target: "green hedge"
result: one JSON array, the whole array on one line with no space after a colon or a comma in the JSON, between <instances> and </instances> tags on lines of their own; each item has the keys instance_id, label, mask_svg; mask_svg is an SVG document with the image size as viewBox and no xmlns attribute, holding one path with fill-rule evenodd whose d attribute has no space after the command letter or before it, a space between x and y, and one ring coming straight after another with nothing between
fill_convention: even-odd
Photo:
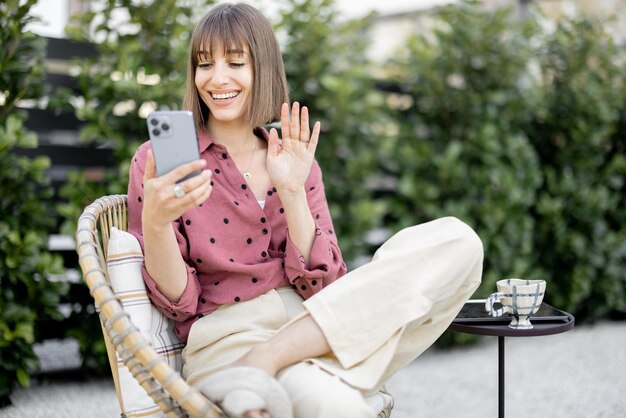
<instances>
[{"instance_id":1,"label":"green hedge","mask_svg":"<svg viewBox=\"0 0 626 418\"><path fill-rule=\"evenodd\" d=\"M508 277L543 278L549 281L546 300L577 315L578 320L604 318L611 312L626 312L626 232L624 194L625 163L623 130L626 99L626 73L620 63L626 59L626 52L615 45L600 23L581 19L563 20L551 33L539 28L536 18L517 22L506 9L487 13L472 3L443 8L437 15L434 36L413 36L402 55L406 57L389 66L399 84L408 86L406 95L393 103L409 103L402 108L393 108L400 134L382 138L381 173L396 181L398 187L383 198L388 202L385 224L399 227L445 215L455 215L472 225L483 239L485 250L485 277L477 296L486 296L495 289L495 280Z\"/></svg>"},{"instance_id":2,"label":"green hedge","mask_svg":"<svg viewBox=\"0 0 626 418\"><path fill-rule=\"evenodd\" d=\"M580 318L601 318L613 311L626 312L626 214L624 181L626 173L625 135L626 109L626 70L623 65L626 55L623 47L616 46L600 24L581 20L569 20L559 25L555 33L547 37L538 54L543 76L539 88L542 99L529 112L532 116L524 129L539 158L544 180L538 190L532 213L537 226L534 232L535 252L534 261L543 275L550 280L550 298L559 306L577 313Z\"/></svg>"},{"instance_id":3,"label":"green hedge","mask_svg":"<svg viewBox=\"0 0 626 418\"><path fill-rule=\"evenodd\" d=\"M16 103L22 99L37 99L42 94L43 59L45 52L45 41L23 28L32 20L27 14L34 1L19 2L15 0L0 5L0 42L2 53L0 57L0 93L3 97L3 104L0 110L0 351L0 406L10 403L9 395L18 384L26 388L30 382L30 375L39 365L31 345L37 340L36 321L43 318L61 318L58 308L59 299L67 290L66 283L54 283L49 280L50 274L59 274L63 271L61 258L46 251L48 234L57 216L45 201L52 197L52 192L45 174L50 162L45 156L33 160L15 155L15 147L32 148L37 146L37 136L23 127L24 113L16 110Z\"/></svg>"}]
</instances>

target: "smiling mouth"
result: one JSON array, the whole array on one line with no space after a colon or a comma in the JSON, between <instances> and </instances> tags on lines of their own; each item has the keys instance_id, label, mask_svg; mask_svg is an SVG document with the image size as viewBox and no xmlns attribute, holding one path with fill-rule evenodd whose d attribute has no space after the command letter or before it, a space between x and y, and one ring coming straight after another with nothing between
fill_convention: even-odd
<instances>
[{"instance_id":1,"label":"smiling mouth","mask_svg":"<svg viewBox=\"0 0 626 418\"><path fill-rule=\"evenodd\" d=\"M227 93L211 93L211 97L216 101L225 100L231 99L238 96L240 92L231 92Z\"/></svg>"}]
</instances>

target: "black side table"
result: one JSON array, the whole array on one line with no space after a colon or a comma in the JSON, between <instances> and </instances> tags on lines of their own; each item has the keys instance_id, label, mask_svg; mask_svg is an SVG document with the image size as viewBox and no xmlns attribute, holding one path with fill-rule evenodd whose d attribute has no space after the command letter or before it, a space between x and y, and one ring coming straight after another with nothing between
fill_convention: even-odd
<instances>
[{"instance_id":1,"label":"black side table","mask_svg":"<svg viewBox=\"0 0 626 418\"><path fill-rule=\"evenodd\" d=\"M470 334L494 336L498 336L498 418L504 418L505 414L505 337L525 337L551 335L566 332L570 330L574 327L575 319L573 315L563 312L566 317L553 320L545 319L535 321L532 316L530 319L533 325L533 329L520 329L516 330L508 327L508 322L504 323L501 321L493 322L485 321L484 317L476 318L476 322L473 323L467 318L460 319L456 318L448 328L453 331ZM505 314L504 318L509 318Z\"/></svg>"}]
</instances>

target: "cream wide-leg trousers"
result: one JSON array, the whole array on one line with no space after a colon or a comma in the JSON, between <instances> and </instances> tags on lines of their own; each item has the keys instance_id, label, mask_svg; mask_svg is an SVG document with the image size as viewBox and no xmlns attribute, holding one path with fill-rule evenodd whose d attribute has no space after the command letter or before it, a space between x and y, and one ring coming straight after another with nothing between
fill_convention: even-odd
<instances>
[{"instance_id":1,"label":"cream wide-leg trousers","mask_svg":"<svg viewBox=\"0 0 626 418\"><path fill-rule=\"evenodd\" d=\"M223 306L193 324L183 356L184 363L183 374L193 386L218 369L240 358L254 345L269 338L283 327L304 315L311 315L323 331L332 350L331 354L302 362L284 369L276 376L292 398L295 418L355 417L373 417L373 412L364 401L362 396L375 392L392 375L420 355L444 332L463 305L481 283L483 252L481 240L471 228L456 218L447 217L401 230L378 249L371 262L352 271L304 302L290 287L275 289L252 300Z\"/></svg>"}]
</instances>

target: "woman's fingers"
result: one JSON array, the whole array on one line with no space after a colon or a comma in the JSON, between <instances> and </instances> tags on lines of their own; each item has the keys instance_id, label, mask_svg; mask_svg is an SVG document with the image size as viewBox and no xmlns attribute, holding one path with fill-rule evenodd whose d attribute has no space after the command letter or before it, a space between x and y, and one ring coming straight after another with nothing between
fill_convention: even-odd
<instances>
[{"instance_id":1,"label":"woman's fingers","mask_svg":"<svg viewBox=\"0 0 626 418\"><path fill-rule=\"evenodd\" d=\"M205 192L211 188L211 182L212 172L209 170L203 170L200 174L190 178L182 182L178 183L185 193L181 201L187 205L195 205L196 203Z\"/></svg>"},{"instance_id":2,"label":"woman's fingers","mask_svg":"<svg viewBox=\"0 0 626 418\"><path fill-rule=\"evenodd\" d=\"M311 134L310 141L308 145L308 148L310 152L315 153L321 129L321 124L318 120L314 125L313 130Z\"/></svg>"},{"instance_id":3,"label":"woman's fingers","mask_svg":"<svg viewBox=\"0 0 626 418\"><path fill-rule=\"evenodd\" d=\"M199 175L180 183L180 185L186 191L185 195L182 199L187 209L198 206L202 203L209 197L212 190L212 186L210 181L211 173L209 170L205 170Z\"/></svg>"},{"instance_id":4,"label":"woman's fingers","mask_svg":"<svg viewBox=\"0 0 626 418\"><path fill-rule=\"evenodd\" d=\"M282 107L281 108L281 135L283 139L287 138L291 138L289 119L289 107L288 103L283 103Z\"/></svg>"},{"instance_id":5,"label":"woman's fingers","mask_svg":"<svg viewBox=\"0 0 626 418\"><path fill-rule=\"evenodd\" d=\"M150 148L147 152L146 161L144 172L144 183L153 178L157 177L153 152Z\"/></svg>"},{"instance_id":6,"label":"woman's fingers","mask_svg":"<svg viewBox=\"0 0 626 418\"><path fill-rule=\"evenodd\" d=\"M308 109L305 105L304 107L303 105L301 114L300 135L300 141L307 142L308 142L310 138L309 137L310 133L309 128L309 118Z\"/></svg>"},{"instance_id":7,"label":"woman's fingers","mask_svg":"<svg viewBox=\"0 0 626 418\"><path fill-rule=\"evenodd\" d=\"M164 181L168 183L172 183L176 182L190 174L196 171L202 170L206 165L206 161L203 159L199 159L182 165L169 172L162 177Z\"/></svg>"},{"instance_id":8,"label":"woman's fingers","mask_svg":"<svg viewBox=\"0 0 626 418\"><path fill-rule=\"evenodd\" d=\"M275 128L271 128L269 132L268 151L268 155L273 156L275 156L279 154L280 148L280 144L277 130Z\"/></svg>"},{"instance_id":9,"label":"woman's fingers","mask_svg":"<svg viewBox=\"0 0 626 418\"><path fill-rule=\"evenodd\" d=\"M306 106L300 107L299 102L294 102L291 107L291 113L287 102L282 104L281 111L281 131L283 143L283 147L288 148L292 146L291 141L297 141L308 144L315 139L315 143L309 149L314 151L316 147L320 131L320 123L316 121L312 134L309 124L309 112Z\"/></svg>"},{"instance_id":10,"label":"woman's fingers","mask_svg":"<svg viewBox=\"0 0 626 418\"><path fill-rule=\"evenodd\" d=\"M299 140L300 130L300 107L299 102L294 102L292 105L291 113L290 132L291 134L290 138L295 140Z\"/></svg>"}]
</instances>

